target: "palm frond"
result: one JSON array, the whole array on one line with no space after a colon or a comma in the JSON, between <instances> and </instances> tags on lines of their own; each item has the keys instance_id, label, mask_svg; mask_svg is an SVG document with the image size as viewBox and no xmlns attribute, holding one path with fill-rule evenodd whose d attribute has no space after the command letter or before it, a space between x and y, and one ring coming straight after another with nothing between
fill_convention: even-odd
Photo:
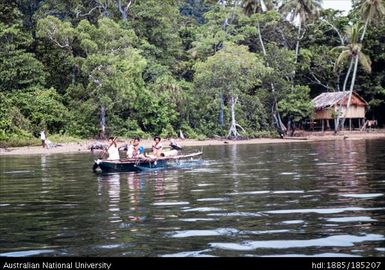
<instances>
[{"instance_id":1,"label":"palm frond","mask_svg":"<svg viewBox=\"0 0 385 270\"><path fill-rule=\"evenodd\" d=\"M348 37L349 41L349 43L357 43L359 39L359 33L362 28L362 27L359 22L355 24L350 26L348 26L345 28L345 32Z\"/></svg>"},{"instance_id":2,"label":"palm frond","mask_svg":"<svg viewBox=\"0 0 385 270\"><path fill-rule=\"evenodd\" d=\"M385 16L385 4L383 0L365 0L361 2L360 7L361 14L363 19L366 20L368 19L370 21L374 20L376 18L381 18Z\"/></svg>"},{"instance_id":3,"label":"palm frond","mask_svg":"<svg viewBox=\"0 0 385 270\"><path fill-rule=\"evenodd\" d=\"M371 61L369 57L365 54L361 52L359 55L359 61L364 70L368 73L371 73Z\"/></svg>"},{"instance_id":4,"label":"palm frond","mask_svg":"<svg viewBox=\"0 0 385 270\"><path fill-rule=\"evenodd\" d=\"M351 53L350 50L345 50L341 52L335 63L334 67L334 71L337 71L339 67L343 65L350 57Z\"/></svg>"},{"instance_id":5,"label":"palm frond","mask_svg":"<svg viewBox=\"0 0 385 270\"><path fill-rule=\"evenodd\" d=\"M309 18L315 17L319 15L319 12L322 7L322 0L283 0L282 4L279 10L285 15L291 15L292 20L299 15L301 16L301 21L303 21Z\"/></svg>"}]
</instances>

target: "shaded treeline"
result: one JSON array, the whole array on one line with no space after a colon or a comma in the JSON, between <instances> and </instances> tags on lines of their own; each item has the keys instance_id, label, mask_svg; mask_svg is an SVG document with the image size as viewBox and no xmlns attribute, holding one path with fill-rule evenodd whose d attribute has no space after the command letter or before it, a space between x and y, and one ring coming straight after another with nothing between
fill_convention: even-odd
<instances>
[{"instance_id":1,"label":"shaded treeline","mask_svg":"<svg viewBox=\"0 0 385 270\"><path fill-rule=\"evenodd\" d=\"M384 122L385 70L385 24L381 12L366 14L363 6L370 4L382 8L384 0L357 0L352 11L347 16L333 10L321 10L321 0L246 0L240 1L158 0L1 0L0 8L0 140L35 137L42 128L47 128L48 132L81 137L94 137L101 133L111 133L122 136L159 134L163 136L176 136L181 129L187 137L246 135L250 137L270 134L293 124L297 125L312 115L311 99L322 92L348 90L351 86L370 103L370 109L367 116ZM366 63L357 59L357 47L362 58L367 57ZM352 39L352 31L357 31L361 39Z\"/></svg>"}]
</instances>

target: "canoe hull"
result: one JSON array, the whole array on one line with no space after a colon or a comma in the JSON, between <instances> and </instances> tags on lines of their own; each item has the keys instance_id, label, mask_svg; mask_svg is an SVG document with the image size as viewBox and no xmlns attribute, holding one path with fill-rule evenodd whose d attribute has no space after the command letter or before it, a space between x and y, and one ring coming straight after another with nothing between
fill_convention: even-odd
<instances>
[{"instance_id":1,"label":"canoe hull","mask_svg":"<svg viewBox=\"0 0 385 270\"><path fill-rule=\"evenodd\" d=\"M136 163L134 162L117 162L101 161L98 165L102 172L130 172L141 171L136 167Z\"/></svg>"},{"instance_id":2,"label":"canoe hull","mask_svg":"<svg viewBox=\"0 0 385 270\"><path fill-rule=\"evenodd\" d=\"M96 160L93 169L95 173L99 167L102 172L138 172L143 171L163 169L172 168L176 168L181 160L192 159L196 157L200 157L203 153L201 152L191 154L187 155L180 155L173 157L162 157L155 159L148 158L140 159L113 160Z\"/></svg>"}]
</instances>

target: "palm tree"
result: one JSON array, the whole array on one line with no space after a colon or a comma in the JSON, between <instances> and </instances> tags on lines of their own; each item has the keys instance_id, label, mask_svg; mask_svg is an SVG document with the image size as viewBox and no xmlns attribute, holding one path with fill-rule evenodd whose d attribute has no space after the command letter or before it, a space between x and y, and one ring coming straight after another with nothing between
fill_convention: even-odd
<instances>
[{"instance_id":1,"label":"palm tree","mask_svg":"<svg viewBox=\"0 0 385 270\"><path fill-rule=\"evenodd\" d=\"M347 91L346 90L347 82L350 75L352 69L354 64L354 69L352 81L350 88L349 97L346 111L340 126L343 126L345 119L346 115L350 105L351 97L353 90L354 82L358 65L360 63L365 72L371 73L371 62L368 56L362 52L362 45L359 41L359 31L360 29L358 23L346 29L346 33L349 38L349 44L345 46L339 46L332 49L333 50L341 50L335 64L335 69L341 66L345 63L350 60L349 68L346 75L343 86L343 92ZM339 128L340 124L340 118L341 114L342 104L340 104L337 114L337 118L335 124L335 132L337 132Z\"/></svg>"},{"instance_id":2,"label":"palm tree","mask_svg":"<svg viewBox=\"0 0 385 270\"><path fill-rule=\"evenodd\" d=\"M351 82L348 101L347 106L341 125L343 128L346 116L350 107L351 99L352 94L355 82L358 65L359 61L365 70L370 72L370 59L366 55L361 52L362 47L362 43L367 30L368 25L376 19L382 19L385 15L385 11L384 0L359 0L358 5L360 6L361 16L365 22L362 34L358 42L358 30L356 29L354 35L351 40L350 55L352 55L350 64L348 72L346 76L343 89L346 89L346 84L352 67L354 64L353 74ZM341 62L349 54L346 50L342 52L336 62ZM338 119L339 115L337 117L337 125L339 123ZM335 130L337 133L338 125Z\"/></svg>"},{"instance_id":3,"label":"palm tree","mask_svg":"<svg viewBox=\"0 0 385 270\"><path fill-rule=\"evenodd\" d=\"M281 5L280 10L286 18L289 17L289 19L293 24L297 24L298 21L298 27L297 38L296 42L294 63L297 64L300 46L300 41L303 37L304 33L302 29L306 21L316 18L319 16L322 5L323 0L283 0ZM296 75L296 68L294 68L291 79L292 81L292 93L294 90L294 79ZM288 125L289 130L292 125L290 114L288 117Z\"/></svg>"},{"instance_id":4,"label":"palm tree","mask_svg":"<svg viewBox=\"0 0 385 270\"><path fill-rule=\"evenodd\" d=\"M384 0L362 0L358 3L360 3L361 9L361 15L363 19L365 22L364 29L361 36L360 40L361 44L363 40L369 23L370 23L376 19L376 18L380 19L385 16L385 5Z\"/></svg>"},{"instance_id":5,"label":"palm tree","mask_svg":"<svg viewBox=\"0 0 385 270\"><path fill-rule=\"evenodd\" d=\"M370 61L369 57L362 53L362 44L359 42L358 37L360 28L358 24L353 25L353 26L346 28L346 34L349 38L349 45L338 46L332 49L332 51L341 50L341 52L338 57L335 64L335 71L348 60L355 60L357 57L363 68L366 72L370 73L371 71ZM350 63L346 78L345 79L343 87L343 91L346 91L346 87L347 83L354 61L350 61Z\"/></svg>"},{"instance_id":6,"label":"palm tree","mask_svg":"<svg viewBox=\"0 0 385 270\"><path fill-rule=\"evenodd\" d=\"M322 0L283 0L282 6L280 7L280 11L286 16L288 16L293 23L298 19L298 29L296 46L295 53L295 63L297 63L298 56L299 52L299 44L301 39L302 32L302 28L307 20L315 18L319 16L320 11L322 7Z\"/></svg>"}]
</instances>

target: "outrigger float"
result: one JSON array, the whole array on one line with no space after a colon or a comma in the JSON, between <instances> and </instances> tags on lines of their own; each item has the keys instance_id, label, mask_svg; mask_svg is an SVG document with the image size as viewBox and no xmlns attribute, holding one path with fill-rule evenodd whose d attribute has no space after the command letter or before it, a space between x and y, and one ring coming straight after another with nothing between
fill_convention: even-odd
<instances>
[{"instance_id":1,"label":"outrigger float","mask_svg":"<svg viewBox=\"0 0 385 270\"><path fill-rule=\"evenodd\" d=\"M147 157L136 159L129 159L111 160L101 159L95 160L93 167L93 171L96 172L100 171L104 173L111 172L133 172L148 171L166 169L184 168L193 166L201 164L202 160L201 157L204 152L196 152L190 154L165 157L161 157L153 158Z\"/></svg>"}]
</instances>

